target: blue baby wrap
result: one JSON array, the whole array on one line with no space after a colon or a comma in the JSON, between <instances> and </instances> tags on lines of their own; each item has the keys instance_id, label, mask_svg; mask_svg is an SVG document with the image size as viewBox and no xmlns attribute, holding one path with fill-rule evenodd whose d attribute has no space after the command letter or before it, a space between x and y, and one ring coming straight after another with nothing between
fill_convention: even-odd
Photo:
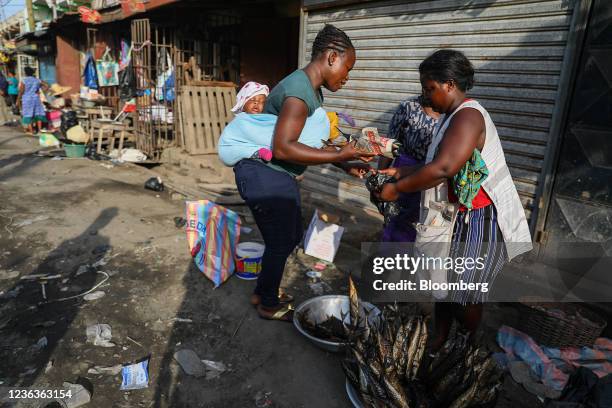
<instances>
[{"instance_id":1,"label":"blue baby wrap","mask_svg":"<svg viewBox=\"0 0 612 408\"><path fill-rule=\"evenodd\" d=\"M218 145L218 154L222 162L227 166L233 166L239 161L250 157L261 148L272 149L272 143L274 131L278 117L271 114L248 114L243 112L237 115L225 128L221 135ZM319 107L306 121L298 140L301 143L314 148L319 148L323 145L322 140L329 139L330 129L330 123L325 110Z\"/></svg>"}]
</instances>

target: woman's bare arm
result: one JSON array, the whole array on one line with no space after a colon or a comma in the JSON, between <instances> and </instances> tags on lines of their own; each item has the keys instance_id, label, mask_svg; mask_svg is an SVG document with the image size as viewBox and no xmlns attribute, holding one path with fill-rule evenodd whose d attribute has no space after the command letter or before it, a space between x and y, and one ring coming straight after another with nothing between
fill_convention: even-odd
<instances>
[{"instance_id":1,"label":"woman's bare arm","mask_svg":"<svg viewBox=\"0 0 612 408\"><path fill-rule=\"evenodd\" d=\"M432 162L420 168L412 174L399 180L394 186L385 187L381 195L381 199L391 198L401 192L413 192L425 190L433 187L456 175L470 158L475 148L482 147L485 123L482 115L477 110L470 108L464 108L454 116L440 145L438 153Z\"/></svg>"},{"instance_id":2,"label":"woman's bare arm","mask_svg":"<svg viewBox=\"0 0 612 408\"><path fill-rule=\"evenodd\" d=\"M307 106L301 99L293 97L287 97L283 103L278 119L274 133L273 140L273 156L277 159L297 164L306 165L323 164L358 159L368 155L361 154L355 149L353 144L349 143L340 150L336 151L324 150L313 148L299 142L298 140L306 121L308 114Z\"/></svg>"}]
</instances>

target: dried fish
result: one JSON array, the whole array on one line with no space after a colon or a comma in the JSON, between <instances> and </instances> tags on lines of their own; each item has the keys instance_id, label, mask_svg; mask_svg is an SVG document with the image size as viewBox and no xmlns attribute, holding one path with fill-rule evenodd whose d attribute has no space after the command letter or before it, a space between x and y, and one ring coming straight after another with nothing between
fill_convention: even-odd
<instances>
[{"instance_id":1,"label":"dried fish","mask_svg":"<svg viewBox=\"0 0 612 408\"><path fill-rule=\"evenodd\" d=\"M358 357L358 368L359 388L362 393L366 393L376 398L385 400L387 397L386 391L383 388L375 379L364 360L363 360L362 356L355 356Z\"/></svg>"},{"instance_id":2,"label":"dried fish","mask_svg":"<svg viewBox=\"0 0 612 408\"><path fill-rule=\"evenodd\" d=\"M368 377L365 373L365 367L364 367L360 365L357 367L357 371L359 375L359 391L363 396L363 394L370 395L370 387L368 381Z\"/></svg>"},{"instance_id":3,"label":"dried fish","mask_svg":"<svg viewBox=\"0 0 612 408\"><path fill-rule=\"evenodd\" d=\"M393 344L397 335L399 328L401 325L401 316L399 316L399 309L397 304L385 306L382 313L382 321L384 338L390 343Z\"/></svg>"},{"instance_id":4,"label":"dried fish","mask_svg":"<svg viewBox=\"0 0 612 408\"><path fill-rule=\"evenodd\" d=\"M431 376L434 371L436 371L440 364L444 362L448 357L456 346L455 336L451 337L449 337L440 350L435 354L431 363L427 371L427 377Z\"/></svg>"},{"instance_id":5,"label":"dried fish","mask_svg":"<svg viewBox=\"0 0 612 408\"><path fill-rule=\"evenodd\" d=\"M368 376L367 376L365 371L365 367L360 364L358 367L359 379L359 388L361 393L369 394L369 381Z\"/></svg>"},{"instance_id":6,"label":"dried fish","mask_svg":"<svg viewBox=\"0 0 612 408\"><path fill-rule=\"evenodd\" d=\"M396 370L398 374L402 375L401 369L401 365L400 363L404 353L403 354L404 349L402 348L406 337L408 328L407 324L401 324L396 334L392 348L392 355Z\"/></svg>"},{"instance_id":7,"label":"dried fish","mask_svg":"<svg viewBox=\"0 0 612 408\"><path fill-rule=\"evenodd\" d=\"M375 338L378 358L381 362L385 373L388 374L394 370L394 364L392 356L391 347L382 334L377 332L375 334Z\"/></svg>"},{"instance_id":8,"label":"dried fish","mask_svg":"<svg viewBox=\"0 0 612 408\"><path fill-rule=\"evenodd\" d=\"M372 324L367 317L363 323L365 330L351 324L342 326L345 336L350 339L346 358L341 365L348 380L359 392L364 406L368 408L388 407L403 408L463 408L489 406L496 398L501 382L501 371L496 369L495 361L489 353L468 341L468 336L454 331L437 355L431 358L425 354L429 333L427 325L428 318L411 313L409 317L395 305L384 308L379 323ZM349 283L350 311L351 322L355 322L368 313L359 314L361 305L352 279Z\"/></svg>"},{"instance_id":9,"label":"dried fish","mask_svg":"<svg viewBox=\"0 0 612 408\"><path fill-rule=\"evenodd\" d=\"M351 276L349 276L349 294L350 316L350 323L355 327L359 327L359 300L357 290L353 280Z\"/></svg>"},{"instance_id":10,"label":"dried fish","mask_svg":"<svg viewBox=\"0 0 612 408\"><path fill-rule=\"evenodd\" d=\"M434 408L435 406L434 400L430 398L427 390L421 382L413 381L406 384L405 390L410 402L411 407L418 408Z\"/></svg>"},{"instance_id":11,"label":"dried fish","mask_svg":"<svg viewBox=\"0 0 612 408\"><path fill-rule=\"evenodd\" d=\"M439 401L441 406L447 406L463 394L477 378L477 372L473 369L475 368L474 364L478 355L479 349L473 347L468 350L465 360L465 369L461 377L459 377L447 391L442 395L437 395Z\"/></svg>"},{"instance_id":12,"label":"dried fish","mask_svg":"<svg viewBox=\"0 0 612 408\"><path fill-rule=\"evenodd\" d=\"M484 393L482 398L480 398L479 403L482 406L494 406L494 402L497 398L499 394L499 390L501 386L500 382L494 386L489 389Z\"/></svg>"},{"instance_id":13,"label":"dried fish","mask_svg":"<svg viewBox=\"0 0 612 408\"><path fill-rule=\"evenodd\" d=\"M363 365L363 366L367 365L366 361L363 355L353 348L351 350L353 356L357 362L358 365Z\"/></svg>"},{"instance_id":14,"label":"dried fish","mask_svg":"<svg viewBox=\"0 0 612 408\"><path fill-rule=\"evenodd\" d=\"M383 375L383 383L387 392L392 400L394 405L399 408L410 408L410 404L408 398L405 393L403 389L397 376L393 375Z\"/></svg>"},{"instance_id":15,"label":"dried fish","mask_svg":"<svg viewBox=\"0 0 612 408\"><path fill-rule=\"evenodd\" d=\"M363 315L366 317L363 319L363 324L355 327L355 333L359 334L365 338L369 337L372 329L371 325L371 321L376 320L372 318L375 309L368 310L363 306Z\"/></svg>"},{"instance_id":16,"label":"dried fish","mask_svg":"<svg viewBox=\"0 0 612 408\"><path fill-rule=\"evenodd\" d=\"M387 392L384 387L383 387L379 381L374 380L374 378L371 378L371 382L372 396L378 400L384 401L388 401L388 396Z\"/></svg>"},{"instance_id":17,"label":"dried fish","mask_svg":"<svg viewBox=\"0 0 612 408\"><path fill-rule=\"evenodd\" d=\"M310 318L310 313L309 309L306 309L297 315L298 320L304 330L305 330L315 337L326 340L331 341L344 343L348 341L344 327L343 321L332 315L327 316L325 320L319 323L314 322Z\"/></svg>"},{"instance_id":18,"label":"dried fish","mask_svg":"<svg viewBox=\"0 0 612 408\"><path fill-rule=\"evenodd\" d=\"M449 406L449 408L467 408L472 400L473 400L475 395L478 390L479 386L477 382L474 382L466 391Z\"/></svg>"},{"instance_id":19,"label":"dried fish","mask_svg":"<svg viewBox=\"0 0 612 408\"><path fill-rule=\"evenodd\" d=\"M411 370L411 375L413 379L416 377L420 367L426 349L428 337L428 332L427 323L426 319L422 319L421 322L420 335L419 342L417 346L417 351L415 352L415 356Z\"/></svg>"},{"instance_id":20,"label":"dried fish","mask_svg":"<svg viewBox=\"0 0 612 408\"><path fill-rule=\"evenodd\" d=\"M421 323L421 317L418 317L416 322L414 323L415 327L415 330L411 337L409 345L407 352L407 362L406 367L405 376L407 380L412 380L412 367L414 363L418 346L419 346L422 326Z\"/></svg>"},{"instance_id":21,"label":"dried fish","mask_svg":"<svg viewBox=\"0 0 612 408\"><path fill-rule=\"evenodd\" d=\"M369 365L368 365L372 374L376 376L377 378L381 377L384 373L383 367L381 363L376 359L371 359L367 361L369 361Z\"/></svg>"},{"instance_id":22,"label":"dried fish","mask_svg":"<svg viewBox=\"0 0 612 408\"><path fill-rule=\"evenodd\" d=\"M435 370L431 372L427 379L427 383L432 386L439 382L442 377L464 357L465 353L465 349L466 345L462 338L458 338L455 344L455 346L451 351L437 366Z\"/></svg>"},{"instance_id":23,"label":"dried fish","mask_svg":"<svg viewBox=\"0 0 612 408\"><path fill-rule=\"evenodd\" d=\"M349 337L348 337L350 340L349 344L352 344L355 350L364 355L366 351L366 347L362 337L357 337L355 340L354 336L349 335Z\"/></svg>"},{"instance_id":24,"label":"dried fish","mask_svg":"<svg viewBox=\"0 0 612 408\"><path fill-rule=\"evenodd\" d=\"M360 392L360 395L362 400L366 407L376 407L377 405L377 400L373 398L370 394L362 392Z\"/></svg>"},{"instance_id":25,"label":"dried fish","mask_svg":"<svg viewBox=\"0 0 612 408\"><path fill-rule=\"evenodd\" d=\"M460 382L466 369L465 362L461 359L438 381L432 391L434 395L438 396L442 396L446 395L449 390L456 386L458 382Z\"/></svg>"},{"instance_id":26,"label":"dried fish","mask_svg":"<svg viewBox=\"0 0 612 408\"><path fill-rule=\"evenodd\" d=\"M463 379L456 384L452 389L448 390L446 394L438 396L438 406L447 407L454 401L458 398L474 383L477 378L477 373L475 373L473 369L468 369Z\"/></svg>"},{"instance_id":27,"label":"dried fish","mask_svg":"<svg viewBox=\"0 0 612 408\"><path fill-rule=\"evenodd\" d=\"M346 360L342 360L344 361L341 361L341 366L347 378L354 387L358 387L359 383L359 378L356 376L357 366L355 362L350 362Z\"/></svg>"},{"instance_id":28,"label":"dried fish","mask_svg":"<svg viewBox=\"0 0 612 408\"><path fill-rule=\"evenodd\" d=\"M403 376L405 375L408 362L408 350L411 339L416 329L416 323L417 321L415 317L411 317L406 325L405 332L405 336L403 339L401 347L401 353L399 361L398 375Z\"/></svg>"},{"instance_id":29,"label":"dried fish","mask_svg":"<svg viewBox=\"0 0 612 408\"><path fill-rule=\"evenodd\" d=\"M484 380L495 370L495 360L489 356L484 362L482 366L479 370L478 378L473 383L466 391L449 406L449 408L466 408L478 402L478 395L487 395L488 388L483 387Z\"/></svg>"}]
</instances>

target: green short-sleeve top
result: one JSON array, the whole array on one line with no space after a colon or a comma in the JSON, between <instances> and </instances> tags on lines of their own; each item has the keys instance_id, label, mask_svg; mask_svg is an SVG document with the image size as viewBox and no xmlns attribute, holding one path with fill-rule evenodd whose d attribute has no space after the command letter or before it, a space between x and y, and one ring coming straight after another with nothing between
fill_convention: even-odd
<instances>
[{"instance_id":1,"label":"green short-sleeve top","mask_svg":"<svg viewBox=\"0 0 612 408\"><path fill-rule=\"evenodd\" d=\"M320 89L315 91L306 73L302 70L298 69L284 79L272 89L267 99L264 109L264 113L279 115L283 104L286 98L293 97L300 99L307 105L308 113L309 118L313 114L316 109L322 106L323 101L323 97ZM284 171L294 176L300 175L306 170L307 166L287 162L279 160L273 159L267 165L277 170Z\"/></svg>"}]
</instances>

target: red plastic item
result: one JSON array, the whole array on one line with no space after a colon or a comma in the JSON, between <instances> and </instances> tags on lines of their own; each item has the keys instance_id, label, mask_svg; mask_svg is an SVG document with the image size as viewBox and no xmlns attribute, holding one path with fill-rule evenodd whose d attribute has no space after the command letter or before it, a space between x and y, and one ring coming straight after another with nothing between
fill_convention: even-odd
<instances>
[{"instance_id":1,"label":"red plastic item","mask_svg":"<svg viewBox=\"0 0 612 408\"><path fill-rule=\"evenodd\" d=\"M86 23L100 23L101 21L101 17L100 13L96 10L94 10L84 6L81 6L77 9L81 16L81 20Z\"/></svg>"}]
</instances>

